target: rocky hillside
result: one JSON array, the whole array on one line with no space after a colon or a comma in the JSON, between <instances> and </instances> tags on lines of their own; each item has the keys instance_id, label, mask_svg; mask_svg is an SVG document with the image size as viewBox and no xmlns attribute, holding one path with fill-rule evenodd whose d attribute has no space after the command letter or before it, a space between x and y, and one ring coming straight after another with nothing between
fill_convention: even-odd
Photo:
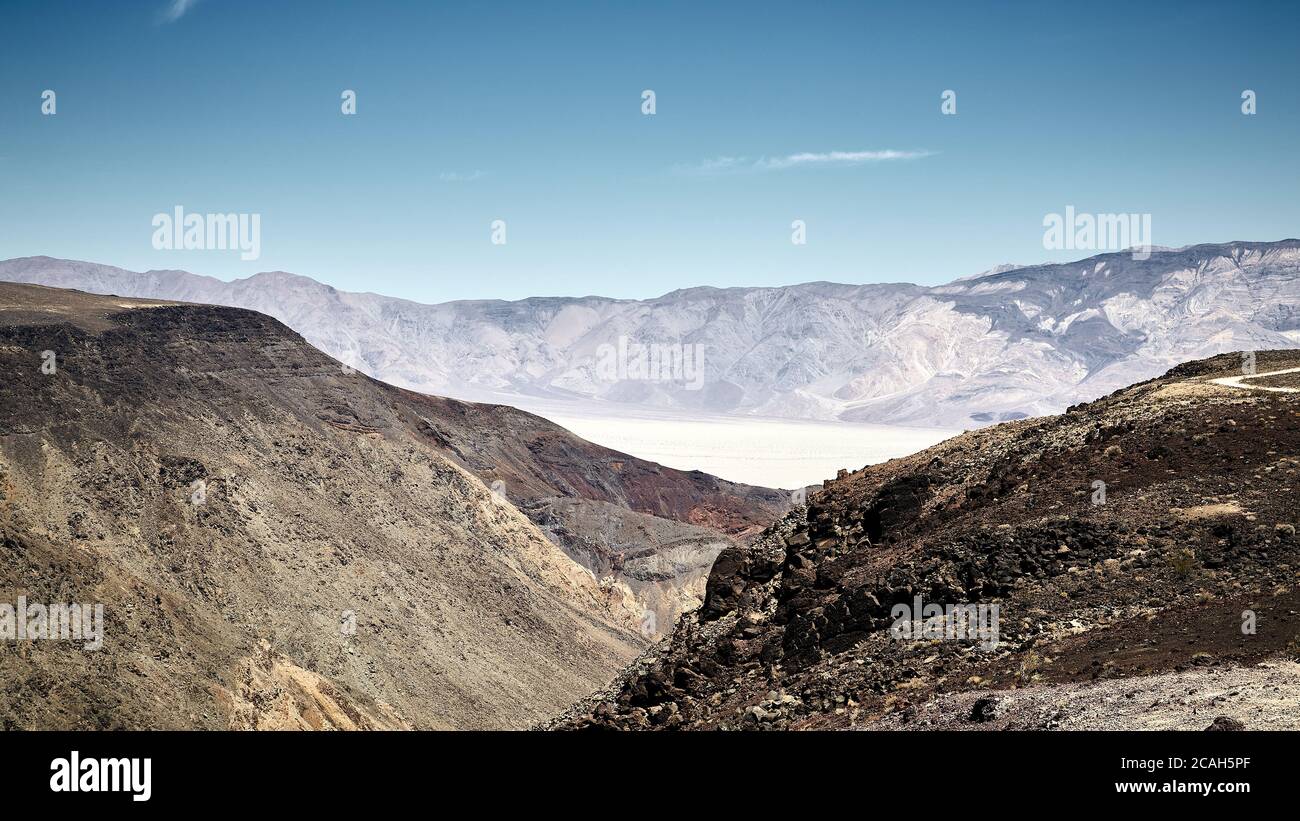
<instances>
[{"instance_id":1,"label":"rocky hillside","mask_svg":"<svg viewBox=\"0 0 1300 821\"><path fill-rule=\"evenodd\" d=\"M389 383L432 393L526 406L538 401L579 403L590 412L615 413L628 407L965 428L1049 413L1162 373L1177 363L1229 351L1300 347L1300 240L1234 242L1155 250L1148 259L1135 260L1131 253L1107 253L1064 265L1006 266L944 285L811 283L767 288L692 288L641 301L591 297L542 297L511 302L484 300L427 305L371 294L345 293L303 276L271 271L231 283L179 271L131 272L105 265L37 257L0 261L0 279L143 297L187 300L252 308L279 318L322 350ZM658 381L623 378L600 365L623 342L635 346L689 346L703 361L702 373Z\"/></svg>"},{"instance_id":2,"label":"rocky hillside","mask_svg":"<svg viewBox=\"0 0 1300 821\"><path fill-rule=\"evenodd\" d=\"M425 395L380 385L412 409L415 426L453 459L526 515L568 555L600 579L608 579L626 588L638 606L653 613L652 635L670 627L682 612L697 607L702 600L705 578L716 556L726 547L747 541L791 507L788 493L731 482L700 472L675 470L590 443L544 419L508 406L476 404Z\"/></svg>"},{"instance_id":3,"label":"rocky hillside","mask_svg":"<svg viewBox=\"0 0 1300 821\"><path fill-rule=\"evenodd\" d=\"M642 647L642 604L616 578L599 580L564 553L516 506L532 500L613 507L704 538L704 525L742 534L759 517L708 477L668 472L594 448L527 414L451 403L408 393L348 371L270 317L243 310L93 296L32 286L0 285L0 604L102 603L103 647L94 651L70 640L0 641L0 726L8 728L499 728L528 726L610 680ZM512 426L495 441L486 434L494 420ZM551 512L539 517L555 528L570 520ZM488 476L504 480L493 493Z\"/></svg>"},{"instance_id":4,"label":"rocky hillside","mask_svg":"<svg viewBox=\"0 0 1300 821\"><path fill-rule=\"evenodd\" d=\"M1196 361L1055 417L1006 423L961 435L922 452L837 478L748 546L725 550L711 571L704 609L683 619L673 636L650 650L609 690L579 704L552 726L636 729L1009 728L1204 728L1221 717L1221 727L1300 728L1294 707L1300 691L1300 552L1300 391L1287 387L1285 371L1300 367L1296 351L1259 352L1254 375L1243 376L1240 353ZM985 607L937 619L928 605Z\"/></svg>"}]
</instances>

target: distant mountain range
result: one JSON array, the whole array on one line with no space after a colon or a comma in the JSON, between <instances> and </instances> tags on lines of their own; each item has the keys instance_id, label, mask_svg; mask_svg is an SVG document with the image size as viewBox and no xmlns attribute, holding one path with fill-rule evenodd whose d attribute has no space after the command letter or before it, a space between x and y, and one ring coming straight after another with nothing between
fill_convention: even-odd
<instances>
[{"instance_id":1,"label":"distant mountain range","mask_svg":"<svg viewBox=\"0 0 1300 821\"><path fill-rule=\"evenodd\" d=\"M1181 362L1233 350L1300 347L1300 240L1234 242L1155 251L1145 261L1114 252L1067 264L1007 267L933 288L907 284L846 285L821 282L767 288L691 288L644 301L590 297L541 297L515 301L462 301L430 305L377 295L342 292L304 276L274 271L231 282L174 270L139 273L92 263L33 257L0 262L0 280L43 284L105 294L208 303L254 309L280 319L324 351L381 380L417 391L474 400L524 405L562 400L609 409L652 408L672 411L963 427L1054 412L1161 373Z\"/></svg>"}]
</instances>

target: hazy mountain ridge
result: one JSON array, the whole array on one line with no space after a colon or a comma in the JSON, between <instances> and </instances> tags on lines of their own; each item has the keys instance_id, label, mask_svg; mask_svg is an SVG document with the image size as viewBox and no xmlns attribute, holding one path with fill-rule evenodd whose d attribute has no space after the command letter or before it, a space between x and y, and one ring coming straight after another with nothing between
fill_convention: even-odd
<instances>
[{"instance_id":1,"label":"hazy mountain ridge","mask_svg":"<svg viewBox=\"0 0 1300 821\"><path fill-rule=\"evenodd\" d=\"M1232 350L1294 347L1300 343L1300 240L1236 242L1155 251L1147 261L1112 252L1073 263L1006 268L932 288L906 284L847 285L823 282L764 288L690 288L649 300L543 297L515 301L465 301L428 305L376 295L342 292L304 277L274 271L229 283L176 271L131 272L106 266L36 257L0 262L0 278L132 296L189 300L251 308L279 318L324 351L382 380L416 390L470 399L555 398L609 403L611 409L634 406L784 417L963 426L1053 412L1158 374L1179 362ZM618 346L621 337L634 344L703 345L704 379L699 391L677 382L610 379L597 368L602 353Z\"/></svg>"}]
</instances>

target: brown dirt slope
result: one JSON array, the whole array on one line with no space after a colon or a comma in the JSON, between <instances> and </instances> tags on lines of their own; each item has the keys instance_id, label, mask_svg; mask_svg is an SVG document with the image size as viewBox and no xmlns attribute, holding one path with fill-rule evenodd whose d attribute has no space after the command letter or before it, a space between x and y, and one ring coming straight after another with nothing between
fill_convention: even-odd
<instances>
[{"instance_id":1,"label":"brown dirt slope","mask_svg":"<svg viewBox=\"0 0 1300 821\"><path fill-rule=\"evenodd\" d=\"M676 470L595 445L542 418L508 406L477 404L419 394L384 385L403 409L410 424L445 453L490 486L494 485L573 559L599 577L624 585L640 607L654 612L659 630L669 629L681 613L700 604L708 571L719 552L730 545L745 543L790 508L788 495L780 491L734 483L697 471Z\"/></svg>"},{"instance_id":2,"label":"brown dirt slope","mask_svg":"<svg viewBox=\"0 0 1300 821\"><path fill-rule=\"evenodd\" d=\"M599 583L429 437L419 418L440 422L436 406L358 375L351 375L278 322L250 311L103 297L31 286L0 285L0 603L103 603L105 640L98 651L69 640L0 640L0 728L322 728L415 727L500 728L529 726L610 680L644 645L635 627L641 611L619 587ZM43 372L49 350L57 368Z\"/></svg>"},{"instance_id":3,"label":"brown dirt slope","mask_svg":"<svg viewBox=\"0 0 1300 821\"><path fill-rule=\"evenodd\" d=\"M700 605L704 580L717 554L726 547L749 539L790 508L788 495L783 492L725 481L704 473L675 470L587 442L545 419L508 406L477 404L419 394L371 381L378 390L388 392L403 421L431 446L491 486L531 520L572 558L607 584L617 584L635 600L628 606L654 612L659 630L669 629L681 612ZM37 287L22 290L14 286L7 290L5 322L13 324L50 321L52 296L74 292ZM100 331L112 326L110 315L126 306L178 304L110 296L96 302L82 301L77 322ZM346 414L331 418L338 426L360 425Z\"/></svg>"},{"instance_id":4,"label":"brown dirt slope","mask_svg":"<svg viewBox=\"0 0 1300 821\"><path fill-rule=\"evenodd\" d=\"M1268 691L1282 664L1300 655L1300 542L1300 395L1220 386L1208 380L1240 373L1242 357L1234 354L1192 363L1056 417L1014 422L964 434L913 456L866 468L833 481L747 546L725 550L711 572L704 609L683 619L672 638L651 649L607 691L580 702L553 727L810 729L814 728L971 726L1000 717L1001 726L1062 727L1077 700L1152 692L1148 710L1183 710L1166 698L1187 670L1220 670L1222 681L1256 681L1231 695ZM998 605L997 647L977 638L894 637L895 605L912 604L919 594L924 603ZM1095 708L1077 726L1182 726L1214 716L1148 714L1139 722L1131 709L1098 718ZM1233 710L1257 727L1284 726L1272 706L1235 703ZM1258 353L1259 372L1300 366L1295 350ZM1085 685L1130 679L1134 687L1099 690ZM1041 708L1060 701L1063 717Z\"/></svg>"},{"instance_id":5,"label":"brown dirt slope","mask_svg":"<svg viewBox=\"0 0 1300 821\"><path fill-rule=\"evenodd\" d=\"M726 481L699 471L681 471L643 460L585 441L544 419L509 406L470 403L451 399L424 395L386 386L389 390L404 395L415 409L428 408L432 419L440 420L429 425L429 434L443 440L467 468L489 481L499 479L505 484L507 495L524 500L567 498L610 503L636 512L742 537L755 535L788 509L788 493Z\"/></svg>"}]
</instances>

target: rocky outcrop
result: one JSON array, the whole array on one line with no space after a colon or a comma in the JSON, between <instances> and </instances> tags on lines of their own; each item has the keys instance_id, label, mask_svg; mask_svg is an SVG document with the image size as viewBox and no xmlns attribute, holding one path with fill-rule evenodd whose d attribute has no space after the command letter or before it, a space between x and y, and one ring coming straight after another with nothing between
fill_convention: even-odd
<instances>
[{"instance_id":1,"label":"rocky outcrop","mask_svg":"<svg viewBox=\"0 0 1300 821\"><path fill-rule=\"evenodd\" d=\"M949 704L957 722L997 723L1003 692L1168 674L1200 666L1237 669L1294 655L1300 546L1293 535L1300 509L1300 401L1289 394L1234 389L1210 381L1240 368L1240 355L1227 355L1173 371L1057 417L1010 423L962 435L928 450L833 480L749 545L726 549L714 564L702 609L684 618L671 638L651 649L610 689L575 706L552 727L791 729L912 726L920 708L928 726L949 726L924 704ZM982 633L924 611L925 604L949 607L991 629ZM1294 366L1300 356L1280 350L1258 354L1260 371Z\"/></svg>"}]
</instances>

